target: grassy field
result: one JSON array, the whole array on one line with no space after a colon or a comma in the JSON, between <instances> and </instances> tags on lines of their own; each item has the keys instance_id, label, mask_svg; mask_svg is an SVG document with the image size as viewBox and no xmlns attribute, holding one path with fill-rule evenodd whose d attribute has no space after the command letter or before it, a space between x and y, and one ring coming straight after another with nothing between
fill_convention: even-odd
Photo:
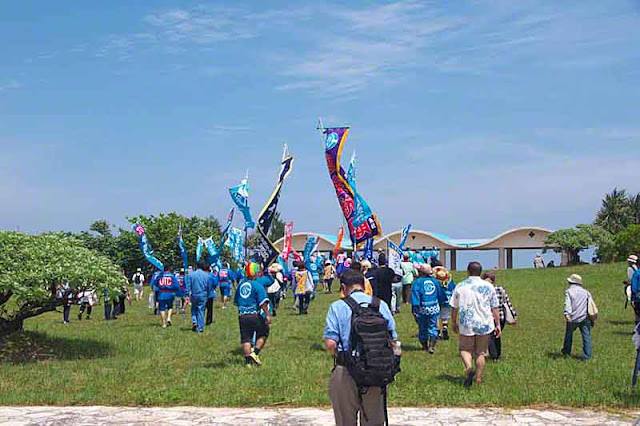
<instances>
[{"instance_id":1,"label":"grassy field","mask_svg":"<svg viewBox=\"0 0 640 426\"><path fill-rule=\"evenodd\" d=\"M61 325L61 313L52 313L27 321L25 331L1 342L0 353L0 404L139 405L262 406L329 406L326 387L333 361L322 349L322 334L325 314L335 295L320 295L312 305L308 316L299 317L293 313L291 298L284 300L272 330L272 335L262 355L264 366L259 369L247 369L240 354L236 308L215 309L216 323L202 334L191 333L189 322L176 315L173 328L163 329L144 303L139 302L117 321L104 321L100 305L90 321L76 321L77 307L72 308L72 324ZM607 408L640 407L640 398L631 391L630 382L635 353L631 340L633 313L630 308L625 311L620 281L625 277L625 266L618 264L567 269L499 271L498 279L507 289L519 314L519 325L506 329L503 341L504 362L489 364L483 385L467 391L462 388L462 367L456 351L457 337L447 342L439 342L435 356L421 351L416 338L417 328L408 308L397 317L399 336L404 348L403 370L390 390L390 404L397 406L504 406L547 405ZM594 358L588 362L558 356L564 333L562 308L565 279L572 272L580 273L599 306L600 318L593 332ZM581 354L581 340L577 331L574 342L574 355Z\"/></svg>"}]
</instances>

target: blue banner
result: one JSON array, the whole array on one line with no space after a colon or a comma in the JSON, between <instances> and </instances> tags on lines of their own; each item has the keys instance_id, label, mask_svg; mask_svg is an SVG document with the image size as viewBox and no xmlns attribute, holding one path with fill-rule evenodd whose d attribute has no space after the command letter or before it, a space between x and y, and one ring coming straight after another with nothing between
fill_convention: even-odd
<instances>
[{"instance_id":1,"label":"blue banner","mask_svg":"<svg viewBox=\"0 0 640 426\"><path fill-rule=\"evenodd\" d=\"M196 249L196 261L199 262L202 256L204 246L204 242L202 238L200 237L198 237L198 239Z\"/></svg>"},{"instance_id":2,"label":"blue banner","mask_svg":"<svg viewBox=\"0 0 640 426\"><path fill-rule=\"evenodd\" d=\"M220 253L215 243L211 237L204 240L204 245L208 253L207 260L211 265L216 265L220 259Z\"/></svg>"},{"instance_id":3,"label":"blue banner","mask_svg":"<svg viewBox=\"0 0 640 426\"><path fill-rule=\"evenodd\" d=\"M374 242L372 238L371 238L366 241L364 249L364 258L370 261L372 261L373 257L373 242Z\"/></svg>"},{"instance_id":4,"label":"blue banner","mask_svg":"<svg viewBox=\"0 0 640 426\"><path fill-rule=\"evenodd\" d=\"M408 224L403 228L401 236L401 240L399 245L398 247L402 250L404 249L404 245L406 244L407 237L408 238L411 227L411 224Z\"/></svg>"},{"instance_id":5,"label":"blue banner","mask_svg":"<svg viewBox=\"0 0 640 426\"><path fill-rule=\"evenodd\" d=\"M139 243L142 252L147 261L159 270L162 271L164 267L163 263L157 259L154 255L154 253L143 226L137 223L132 225L132 231L138 235Z\"/></svg>"},{"instance_id":6,"label":"blue banner","mask_svg":"<svg viewBox=\"0 0 640 426\"><path fill-rule=\"evenodd\" d=\"M225 244L227 240L228 234L232 224L235 210L236 209L232 208L229 213L228 217L227 218L227 223L225 228L222 232L220 241L219 246L222 248Z\"/></svg>"},{"instance_id":7,"label":"blue banner","mask_svg":"<svg viewBox=\"0 0 640 426\"><path fill-rule=\"evenodd\" d=\"M230 228L229 235L226 244L226 246L230 248L233 258L238 262L242 262L244 257L243 254L243 231L237 228Z\"/></svg>"},{"instance_id":8,"label":"blue banner","mask_svg":"<svg viewBox=\"0 0 640 426\"><path fill-rule=\"evenodd\" d=\"M179 230L178 235L178 243L185 273L187 273L188 269L188 254L186 246L183 239L181 230Z\"/></svg>"},{"instance_id":9,"label":"blue banner","mask_svg":"<svg viewBox=\"0 0 640 426\"><path fill-rule=\"evenodd\" d=\"M248 202L249 196L249 192L248 179L244 178L246 179L242 179L241 184L233 187L228 190L233 201L242 213L245 221L245 229L251 229L255 227L255 223L251 216L250 208Z\"/></svg>"},{"instance_id":10,"label":"blue banner","mask_svg":"<svg viewBox=\"0 0 640 426\"><path fill-rule=\"evenodd\" d=\"M392 242L393 241L388 240L388 267L393 269L396 274L402 276L403 274L401 266L402 256L402 250Z\"/></svg>"},{"instance_id":11,"label":"blue banner","mask_svg":"<svg viewBox=\"0 0 640 426\"><path fill-rule=\"evenodd\" d=\"M308 236L307 239L304 249L303 253L303 257L305 264L309 263L311 260L311 255L316 246L318 241L318 237L316 236Z\"/></svg>"}]
</instances>

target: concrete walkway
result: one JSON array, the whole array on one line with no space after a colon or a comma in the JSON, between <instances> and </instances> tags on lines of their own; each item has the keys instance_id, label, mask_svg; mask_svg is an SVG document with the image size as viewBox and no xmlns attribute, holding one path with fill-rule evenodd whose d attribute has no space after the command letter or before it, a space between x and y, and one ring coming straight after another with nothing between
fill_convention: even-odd
<instances>
[{"instance_id":1,"label":"concrete walkway","mask_svg":"<svg viewBox=\"0 0 640 426\"><path fill-rule=\"evenodd\" d=\"M305 408L263 409L200 408L194 407L151 408L97 407L0 407L0 425L75 425L113 424L126 425L170 425L174 426L200 424L229 425L330 425L334 424L332 411L328 409ZM538 425L634 425L636 419L640 419L640 411L622 415L582 410L573 411L565 410L541 410L525 409L521 410L442 408L392 408L390 412L390 425L510 425L515 424Z\"/></svg>"}]
</instances>

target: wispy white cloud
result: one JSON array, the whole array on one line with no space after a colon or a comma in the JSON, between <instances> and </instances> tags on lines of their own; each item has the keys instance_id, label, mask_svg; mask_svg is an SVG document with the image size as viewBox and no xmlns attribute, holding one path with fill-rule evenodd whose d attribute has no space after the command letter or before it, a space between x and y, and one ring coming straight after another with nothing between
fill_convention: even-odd
<instances>
[{"instance_id":1,"label":"wispy white cloud","mask_svg":"<svg viewBox=\"0 0 640 426\"><path fill-rule=\"evenodd\" d=\"M21 83L15 80L10 80L4 83L0 83L0 92L14 89L18 89L22 87Z\"/></svg>"}]
</instances>

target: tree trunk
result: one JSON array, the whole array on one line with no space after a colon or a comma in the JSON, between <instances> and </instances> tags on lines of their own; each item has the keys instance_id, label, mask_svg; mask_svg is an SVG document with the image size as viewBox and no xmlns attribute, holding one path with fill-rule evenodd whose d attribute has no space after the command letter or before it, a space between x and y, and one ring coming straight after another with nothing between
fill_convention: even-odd
<instances>
[{"instance_id":1,"label":"tree trunk","mask_svg":"<svg viewBox=\"0 0 640 426\"><path fill-rule=\"evenodd\" d=\"M0 318L0 336L6 336L15 332L23 330L23 325L24 319L20 318L16 318L7 320L7 319Z\"/></svg>"}]
</instances>

